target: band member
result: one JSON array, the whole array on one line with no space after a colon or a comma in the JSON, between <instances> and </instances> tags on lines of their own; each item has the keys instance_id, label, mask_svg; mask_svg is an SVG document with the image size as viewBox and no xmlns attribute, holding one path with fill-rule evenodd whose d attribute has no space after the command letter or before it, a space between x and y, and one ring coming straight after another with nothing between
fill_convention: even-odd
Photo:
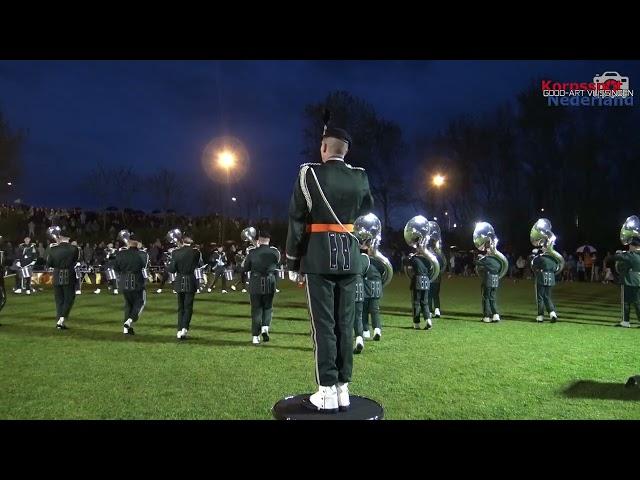
<instances>
[{"instance_id":1,"label":"band member","mask_svg":"<svg viewBox=\"0 0 640 480\"><path fill-rule=\"evenodd\" d=\"M31 273L38 257L36 245L31 243L31 237L26 237L23 243L19 245L19 257L16 262L17 272L20 283L18 287L15 291L16 294L20 294L24 290L27 295L31 295L32 291L31 286Z\"/></svg>"},{"instance_id":2,"label":"band member","mask_svg":"<svg viewBox=\"0 0 640 480\"><path fill-rule=\"evenodd\" d=\"M178 247L169 248L162 253L162 263L164 266L163 270L162 268L161 281L156 293L161 294L166 283L170 278L168 267L171 261L171 257L173 250Z\"/></svg>"},{"instance_id":3,"label":"band member","mask_svg":"<svg viewBox=\"0 0 640 480\"><path fill-rule=\"evenodd\" d=\"M348 386L352 376L353 356L353 329L357 273L361 271L359 242L352 234L354 221L359 216L370 212L373 202L365 169L350 166L344 160L352 141L347 132L338 128L325 128L320 150L322 164L302 164L294 185L289 211L289 222L286 253L290 279L297 280L299 271L305 276L314 347L316 381L320 389L305 402L306 407L323 412L336 412L339 408L348 409L350 405Z\"/></svg>"},{"instance_id":4,"label":"band member","mask_svg":"<svg viewBox=\"0 0 640 480\"><path fill-rule=\"evenodd\" d=\"M428 298L430 286L430 279L431 267L429 261L422 256L414 252L409 257L408 261L413 273L410 279L410 287L412 298L413 323L414 329L420 329L421 315L425 322L424 330L428 330L432 328L432 321L431 314L428 307Z\"/></svg>"},{"instance_id":5,"label":"band member","mask_svg":"<svg viewBox=\"0 0 640 480\"><path fill-rule=\"evenodd\" d=\"M364 338L370 338L369 323L369 315L371 318L371 322L374 329L373 340L379 341L381 337L381 323L379 303L382 296L382 276L385 272L385 268L377 257L370 257L370 265L364 276L364 297L362 318Z\"/></svg>"},{"instance_id":6,"label":"band member","mask_svg":"<svg viewBox=\"0 0 640 480\"><path fill-rule=\"evenodd\" d=\"M446 259L442 252L437 249L433 250L437 258L440 265L440 274L430 283L430 287L428 293L428 303L429 311L433 313L433 318L440 318L441 314L440 307L440 290L442 275L446 268Z\"/></svg>"},{"instance_id":7,"label":"band member","mask_svg":"<svg viewBox=\"0 0 640 480\"><path fill-rule=\"evenodd\" d=\"M276 273L280 260L280 252L274 247L270 246L270 234L265 230L259 230L257 242L258 246L250 251L243 263L242 268L243 273L250 272L249 279L249 290L251 306L252 324L252 343L257 346L260 342L260 334L264 343L270 340L269 329L272 319L273 305L276 283Z\"/></svg>"},{"instance_id":8,"label":"band member","mask_svg":"<svg viewBox=\"0 0 640 480\"><path fill-rule=\"evenodd\" d=\"M131 234L120 232L120 236L126 246L119 249L114 262L114 269L120 275L119 280L119 287L122 291L125 300L124 307L124 322L123 333L126 335L134 335L133 323L137 322L138 319L143 310L146 303L146 292L144 288L144 278L143 271L148 265L148 255L138 250L143 246L138 242L131 239Z\"/></svg>"},{"instance_id":9,"label":"band member","mask_svg":"<svg viewBox=\"0 0 640 480\"><path fill-rule=\"evenodd\" d=\"M4 250L2 250L2 237L0 234L0 313L5 306L7 297L6 292L4 278L5 274L4 255Z\"/></svg>"},{"instance_id":10,"label":"band member","mask_svg":"<svg viewBox=\"0 0 640 480\"><path fill-rule=\"evenodd\" d=\"M115 278L115 272L114 265L117 252L114 247L113 243L108 243L106 248L104 250L104 259L102 265L103 265L101 279L102 284L102 277L105 277L107 282L108 290L112 291L112 295L118 295L118 291L117 278ZM93 293L99 294L102 290L98 287ZM111 274L112 278L109 278Z\"/></svg>"},{"instance_id":11,"label":"band member","mask_svg":"<svg viewBox=\"0 0 640 480\"><path fill-rule=\"evenodd\" d=\"M100 243L95 249L92 261L92 267L88 275L90 281L96 288L93 294L99 294L101 291L100 287L104 280L105 276L103 271L101 271L102 267L106 260L106 256L104 244ZM98 283L98 277L97 273L100 272L100 282Z\"/></svg>"},{"instance_id":12,"label":"band member","mask_svg":"<svg viewBox=\"0 0 640 480\"><path fill-rule=\"evenodd\" d=\"M245 293L247 292L246 287L247 282L248 284L247 274L243 271L242 266L245 259L247 255L242 250L238 250L235 256L235 263L237 271L239 274L239 278L236 283L231 286L231 289L235 291L239 285L242 285L242 292Z\"/></svg>"},{"instance_id":13,"label":"band member","mask_svg":"<svg viewBox=\"0 0 640 480\"><path fill-rule=\"evenodd\" d=\"M69 243L69 238L61 235L60 227L54 226L49 228L47 232L52 241L47 250L46 257L46 264L47 268L53 268L53 278L54 294L56 305L56 314L58 318L56 328L60 330L68 329L65 322L68 319L75 300L75 273L74 268L79 258L80 252L78 248Z\"/></svg>"},{"instance_id":14,"label":"band member","mask_svg":"<svg viewBox=\"0 0 640 480\"><path fill-rule=\"evenodd\" d=\"M198 289L201 278L201 269L204 265L201 253L199 249L193 246L193 240L187 236L183 238L181 232L177 229L170 231L176 233L173 238L176 246L171 255L171 260L168 267L168 271L175 274L174 289L177 292L178 308L177 339L186 341L193 312L193 306L195 295Z\"/></svg>"},{"instance_id":15,"label":"band member","mask_svg":"<svg viewBox=\"0 0 640 480\"><path fill-rule=\"evenodd\" d=\"M499 321L499 316L496 299L497 295L497 290L499 286L499 278L500 264L494 257L487 255L479 254L475 262L479 275L482 279L481 286L483 314L483 322L488 323L492 323L492 321Z\"/></svg>"},{"instance_id":16,"label":"band member","mask_svg":"<svg viewBox=\"0 0 640 480\"><path fill-rule=\"evenodd\" d=\"M84 265L86 265L84 258L84 252L82 248L78 246L77 241L74 240L70 243L78 248L79 248L80 254L78 261L74 268L75 276L75 286L76 292L75 290L76 295L81 295L81 288L83 281L83 275L81 271Z\"/></svg>"},{"instance_id":17,"label":"band member","mask_svg":"<svg viewBox=\"0 0 640 480\"><path fill-rule=\"evenodd\" d=\"M535 277L536 298L537 306L537 313L536 322L544 322L544 312L545 306L549 313L551 323L555 323L558 319L551 297L551 291L556 282L556 275L560 274L564 268L565 262L564 257L554 249L556 238L552 231L551 222L545 218L540 218L533 226L530 233L530 239L532 244L540 250L534 250L534 257L531 263L531 267Z\"/></svg>"},{"instance_id":18,"label":"band member","mask_svg":"<svg viewBox=\"0 0 640 480\"><path fill-rule=\"evenodd\" d=\"M370 266L370 258L364 250L361 253L360 271L357 273L355 289L355 308L354 325L355 345L354 354L360 354L364 348L363 309L364 311L364 291L365 287L364 282L364 278ZM367 331L369 335L371 334Z\"/></svg>"},{"instance_id":19,"label":"band member","mask_svg":"<svg viewBox=\"0 0 640 480\"><path fill-rule=\"evenodd\" d=\"M614 257L616 270L620 275L622 287L622 320L618 326L623 327L630 328L630 314L631 306L633 305L638 321L640 321L640 219L636 216L631 216L626 221L621 230L620 238L624 245L629 245L629 250L625 252L619 250Z\"/></svg>"},{"instance_id":20,"label":"band member","mask_svg":"<svg viewBox=\"0 0 640 480\"><path fill-rule=\"evenodd\" d=\"M558 267L558 263L553 257L546 255L539 249L535 255L531 263L533 272L535 276L536 299L537 305L537 313L536 322L544 322L544 316L545 306L549 314L551 323L555 323L558 317L551 297L551 292L556 283L555 277Z\"/></svg>"},{"instance_id":21,"label":"band member","mask_svg":"<svg viewBox=\"0 0 640 480\"><path fill-rule=\"evenodd\" d=\"M207 286L207 290L210 294L215 287L216 282L220 277L222 280L222 288L221 293L226 294L227 282L225 275L226 266L228 262L226 254L223 250L223 246L221 245L216 247L216 250L211 255L209 259L209 263L211 271L211 278Z\"/></svg>"}]
</instances>

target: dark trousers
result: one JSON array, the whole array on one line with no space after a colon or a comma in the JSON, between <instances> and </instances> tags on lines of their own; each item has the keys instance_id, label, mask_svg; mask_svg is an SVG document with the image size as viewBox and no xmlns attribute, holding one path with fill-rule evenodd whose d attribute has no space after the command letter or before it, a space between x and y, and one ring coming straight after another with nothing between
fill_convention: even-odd
<instances>
[{"instance_id":1,"label":"dark trousers","mask_svg":"<svg viewBox=\"0 0 640 480\"><path fill-rule=\"evenodd\" d=\"M379 304L379 299L375 298L365 298L363 304L363 310L362 319L363 331L369 330L369 314L371 317L372 328L381 328L381 324Z\"/></svg>"},{"instance_id":2,"label":"dark trousers","mask_svg":"<svg viewBox=\"0 0 640 480\"><path fill-rule=\"evenodd\" d=\"M235 282L234 286L236 286L236 287L240 284L245 284L246 281L247 283L246 273L242 273L241 271L239 279Z\"/></svg>"},{"instance_id":3,"label":"dark trousers","mask_svg":"<svg viewBox=\"0 0 640 480\"><path fill-rule=\"evenodd\" d=\"M188 330L189 329L192 316L193 312L193 305L195 296L194 292L182 292L177 294L178 302L178 330L182 330L184 328Z\"/></svg>"},{"instance_id":4,"label":"dark trousers","mask_svg":"<svg viewBox=\"0 0 640 480\"><path fill-rule=\"evenodd\" d=\"M321 386L332 386L339 382L347 382L351 381L353 362L353 338L355 299L356 275L332 275L306 274L306 290L312 329L312 338L314 345L315 369L316 381Z\"/></svg>"},{"instance_id":5,"label":"dark trousers","mask_svg":"<svg viewBox=\"0 0 640 480\"><path fill-rule=\"evenodd\" d=\"M251 294L250 297L252 321L252 336L258 336L261 332L261 327L271 325L273 308L273 303L274 293L269 294Z\"/></svg>"},{"instance_id":6,"label":"dark trousers","mask_svg":"<svg viewBox=\"0 0 640 480\"><path fill-rule=\"evenodd\" d=\"M432 282L430 286L428 298L429 311L433 311L437 308L440 309L440 288L441 282Z\"/></svg>"},{"instance_id":7,"label":"dark trousers","mask_svg":"<svg viewBox=\"0 0 640 480\"><path fill-rule=\"evenodd\" d=\"M166 283L169 278L169 273L165 270L166 271L162 272L160 285L159 286L160 289L164 288L164 287Z\"/></svg>"},{"instance_id":8,"label":"dark trousers","mask_svg":"<svg viewBox=\"0 0 640 480\"><path fill-rule=\"evenodd\" d=\"M429 290L418 290L412 289L412 298L413 320L414 323L420 323L421 315L424 317L425 321L432 317L428 308L428 300Z\"/></svg>"},{"instance_id":9,"label":"dark trousers","mask_svg":"<svg viewBox=\"0 0 640 480\"><path fill-rule=\"evenodd\" d=\"M146 290L131 290L129 291L123 291L124 301L125 299L124 310L124 321L131 319L136 322L143 310L146 303Z\"/></svg>"},{"instance_id":10,"label":"dark trousers","mask_svg":"<svg viewBox=\"0 0 640 480\"><path fill-rule=\"evenodd\" d=\"M69 285L59 286L54 286L54 295L56 306L56 314L58 318L63 316L66 320L73 306L75 299L75 285L71 282Z\"/></svg>"},{"instance_id":11,"label":"dark trousers","mask_svg":"<svg viewBox=\"0 0 640 480\"><path fill-rule=\"evenodd\" d=\"M5 288L3 280L0 284L0 310L1 312L4 306L5 306L7 297ZM0 272L0 276L4 274L4 272Z\"/></svg>"},{"instance_id":12,"label":"dark trousers","mask_svg":"<svg viewBox=\"0 0 640 480\"><path fill-rule=\"evenodd\" d=\"M212 278L209 282L208 288L214 288L219 278L223 279L222 280L222 289L226 291L227 285L227 281L225 275L225 270L221 268L217 268L219 269L215 269L212 273L213 274L211 278Z\"/></svg>"},{"instance_id":13,"label":"dark trousers","mask_svg":"<svg viewBox=\"0 0 640 480\"><path fill-rule=\"evenodd\" d=\"M19 288L25 290L31 290L31 277L22 277L18 274L16 274L16 288Z\"/></svg>"},{"instance_id":14,"label":"dark trousers","mask_svg":"<svg viewBox=\"0 0 640 480\"><path fill-rule=\"evenodd\" d=\"M497 298L497 288L493 287L487 287L483 285L481 288L482 297L482 301L483 317L490 317L493 315L498 314L496 296Z\"/></svg>"},{"instance_id":15,"label":"dark trousers","mask_svg":"<svg viewBox=\"0 0 640 480\"><path fill-rule=\"evenodd\" d=\"M354 334L357 338L357 336L362 336L364 331L363 326L363 302L355 302L354 330Z\"/></svg>"},{"instance_id":16,"label":"dark trousers","mask_svg":"<svg viewBox=\"0 0 640 480\"><path fill-rule=\"evenodd\" d=\"M555 311L555 308L551 298L551 286L544 286L536 283L536 290L537 312L538 316L544 315L544 311L546 307L548 313Z\"/></svg>"},{"instance_id":17,"label":"dark trousers","mask_svg":"<svg viewBox=\"0 0 640 480\"><path fill-rule=\"evenodd\" d=\"M633 287L624 285L622 293L623 313L623 320L629 323L630 319L630 314L631 306L633 305L635 309L637 319L640 321L640 287Z\"/></svg>"}]
</instances>

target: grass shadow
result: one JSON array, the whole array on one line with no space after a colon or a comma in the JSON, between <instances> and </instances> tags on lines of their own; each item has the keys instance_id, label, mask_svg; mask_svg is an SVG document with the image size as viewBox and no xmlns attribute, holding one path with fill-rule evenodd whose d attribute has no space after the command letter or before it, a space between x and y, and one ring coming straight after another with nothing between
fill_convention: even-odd
<instances>
[{"instance_id":1,"label":"grass shadow","mask_svg":"<svg viewBox=\"0 0 640 480\"><path fill-rule=\"evenodd\" d=\"M623 383L606 383L587 380L580 380L572 384L562 391L563 395L569 398L596 399L609 400L636 401L640 400L640 388L636 387L627 388Z\"/></svg>"}]
</instances>

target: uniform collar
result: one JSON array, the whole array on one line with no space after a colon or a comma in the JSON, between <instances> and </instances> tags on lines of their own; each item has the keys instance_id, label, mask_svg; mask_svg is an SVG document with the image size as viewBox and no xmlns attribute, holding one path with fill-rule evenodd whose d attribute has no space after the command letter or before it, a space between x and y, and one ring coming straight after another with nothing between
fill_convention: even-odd
<instances>
[{"instance_id":1,"label":"uniform collar","mask_svg":"<svg viewBox=\"0 0 640 480\"><path fill-rule=\"evenodd\" d=\"M326 163L332 161L339 161L344 162L344 158L339 156L331 156L324 162Z\"/></svg>"}]
</instances>

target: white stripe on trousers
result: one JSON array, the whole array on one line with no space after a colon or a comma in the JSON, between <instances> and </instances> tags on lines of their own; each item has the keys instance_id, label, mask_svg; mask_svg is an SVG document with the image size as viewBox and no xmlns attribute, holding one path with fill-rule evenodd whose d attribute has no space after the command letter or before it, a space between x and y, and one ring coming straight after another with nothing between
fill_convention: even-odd
<instances>
[{"instance_id":1,"label":"white stripe on trousers","mask_svg":"<svg viewBox=\"0 0 640 480\"><path fill-rule=\"evenodd\" d=\"M142 310L143 311L146 304L146 291L147 290L143 289L143 303L138 313L138 317L142 314Z\"/></svg>"},{"instance_id":2,"label":"white stripe on trousers","mask_svg":"<svg viewBox=\"0 0 640 480\"><path fill-rule=\"evenodd\" d=\"M313 345L315 368L316 381L319 386L320 384L319 372L318 359L317 335L314 323L313 314L311 304L311 299L310 295L308 279L308 275L305 273L305 287L307 294L308 306L312 331L312 334L311 334L314 345Z\"/></svg>"}]
</instances>

